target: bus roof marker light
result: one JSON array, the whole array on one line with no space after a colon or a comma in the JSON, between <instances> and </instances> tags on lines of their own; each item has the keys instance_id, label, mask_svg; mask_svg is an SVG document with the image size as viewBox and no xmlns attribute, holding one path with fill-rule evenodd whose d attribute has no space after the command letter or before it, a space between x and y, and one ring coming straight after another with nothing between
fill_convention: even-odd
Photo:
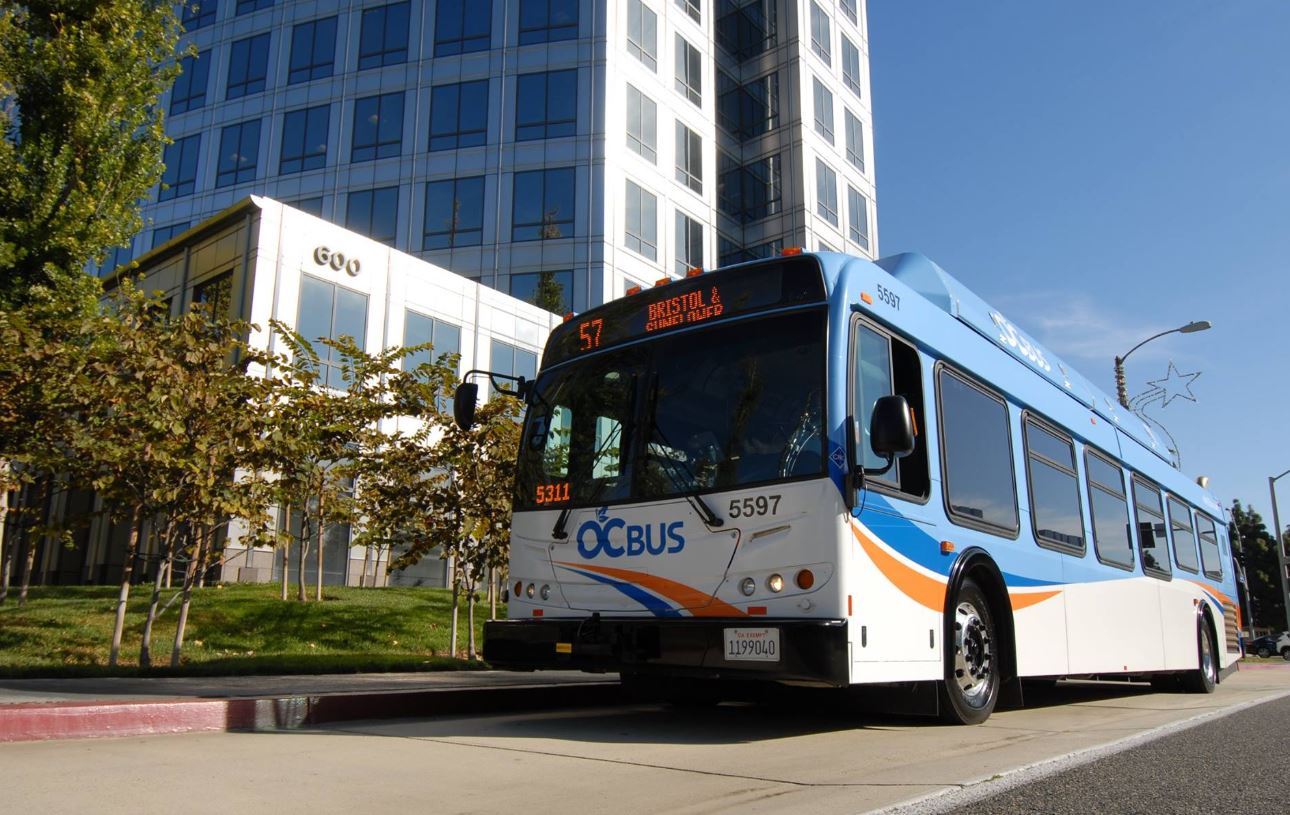
<instances>
[{"instance_id":1,"label":"bus roof marker light","mask_svg":"<svg viewBox=\"0 0 1290 815\"><path fill-rule=\"evenodd\" d=\"M628 287L625 293L628 296L634 295L640 293L643 288L639 285Z\"/></svg>"},{"instance_id":2,"label":"bus roof marker light","mask_svg":"<svg viewBox=\"0 0 1290 815\"><path fill-rule=\"evenodd\" d=\"M780 251L781 256L785 257L801 255L803 252L803 248L799 246L787 247Z\"/></svg>"},{"instance_id":3,"label":"bus roof marker light","mask_svg":"<svg viewBox=\"0 0 1290 815\"><path fill-rule=\"evenodd\" d=\"M665 285L671 282L671 278L665 277L656 280L654 284L656 287Z\"/></svg>"},{"instance_id":4,"label":"bus roof marker light","mask_svg":"<svg viewBox=\"0 0 1290 815\"><path fill-rule=\"evenodd\" d=\"M575 316L575 312L572 311L565 314L563 318L563 322L568 322L572 320Z\"/></svg>"},{"instance_id":5,"label":"bus roof marker light","mask_svg":"<svg viewBox=\"0 0 1290 815\"><path fill-rule=\"evenodd\" d=\"M871 295L867 292L862 292L860 296L863 302L868 305L873 305L873 299Z\"/></svg>"},{"instance_id":6,"label":"bus roof marker light","mask_svg":"<svg viewBox=\"0 0 1290 815\"><path fill-rule=\"evenodd\" d=\"M692 267L687 270L686 275L687 278L696 277L703 274L704 270L700 267Z\"/></svg>"}]
</instances>

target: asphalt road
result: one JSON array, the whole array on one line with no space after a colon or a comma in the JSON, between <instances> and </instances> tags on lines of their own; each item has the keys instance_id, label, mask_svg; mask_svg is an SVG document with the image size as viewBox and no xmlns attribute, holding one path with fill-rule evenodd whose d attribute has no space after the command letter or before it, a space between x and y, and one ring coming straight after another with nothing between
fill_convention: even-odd
<instances>
[{"instance_id":1,"label":"asphalt road","mask_svg":"<svg viewBox=\"0 0 1290 815\"><path fill-rule=\"evenodd\" d=\"M1290 810L1290 696L1250 708L1014 789L969 805L948 797L931 811L971 815L998 815L1043 813L1081 815L1092 813L1264 813L1280 815Z\"/></svg>"}]
</instances>

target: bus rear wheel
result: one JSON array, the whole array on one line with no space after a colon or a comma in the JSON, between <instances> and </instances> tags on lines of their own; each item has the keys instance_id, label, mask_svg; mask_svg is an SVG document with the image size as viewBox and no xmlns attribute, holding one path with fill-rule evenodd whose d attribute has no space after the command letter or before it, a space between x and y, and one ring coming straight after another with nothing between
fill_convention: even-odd
<instances>
[{"instance_id":1,"label":"bus rear wheel","mask_svg":"<svg viewBox=\"0 0 1290 815\"><path fill-rule=\"evenodd\" d=\"M1181 679L1182 688L1188 693L1213 693L1217 684L1217 651L1212 633L1203 616L1198 622L1198 668L1184 673Z\"/></svg>"},{"instance_id":2,"label":"bus rear wheel","mask_svg":"<svg viewBox=\"0 0 1290 815\"><path fill-rule=\"evenodd\" d=\"M963 581L951 606L952 616L945 640L945 677L941 687L941 714L944 721L953 724L977 724L986 720L992 713L998 700L1000 685L998 644L995 623L985 594L970 577Z\"/></svg>"}]
</instances>

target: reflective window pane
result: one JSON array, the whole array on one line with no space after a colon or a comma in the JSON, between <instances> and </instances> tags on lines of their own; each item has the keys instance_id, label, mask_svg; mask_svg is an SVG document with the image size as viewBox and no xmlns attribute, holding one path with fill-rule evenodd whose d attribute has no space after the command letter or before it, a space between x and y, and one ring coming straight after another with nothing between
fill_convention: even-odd
<instances>
[{"instance_id":1,"label":"reflective window pane","mask_svg":"<svg viewBox=\"0 0 1290 815\"><path fill-rule=\"evenodd\" d=\"M973 524L986 524L1010 533L1018 529L1018 515L1007 409L1001 400L962 379L948 369L942 369L939 378L942 446L944 450L944 477L947 505L953 520Z\"/></svg>"}]
</instances>

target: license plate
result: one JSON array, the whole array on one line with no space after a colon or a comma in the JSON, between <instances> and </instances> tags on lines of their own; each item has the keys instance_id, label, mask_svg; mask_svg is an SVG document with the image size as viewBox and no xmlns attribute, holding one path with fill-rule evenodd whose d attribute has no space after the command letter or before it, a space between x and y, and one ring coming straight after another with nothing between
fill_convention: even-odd
<instances>
[{"instance_id":1,"label":"license plate","mask_svg":"<svg viewBox=\"0 0 1290 815\"><path fill-rule=\"evenodd\" d=\"M724 628L724 658L728 661L751 661L774 662L780 661L780 630L776 628Z\"/></svg>"}]
</instances>

